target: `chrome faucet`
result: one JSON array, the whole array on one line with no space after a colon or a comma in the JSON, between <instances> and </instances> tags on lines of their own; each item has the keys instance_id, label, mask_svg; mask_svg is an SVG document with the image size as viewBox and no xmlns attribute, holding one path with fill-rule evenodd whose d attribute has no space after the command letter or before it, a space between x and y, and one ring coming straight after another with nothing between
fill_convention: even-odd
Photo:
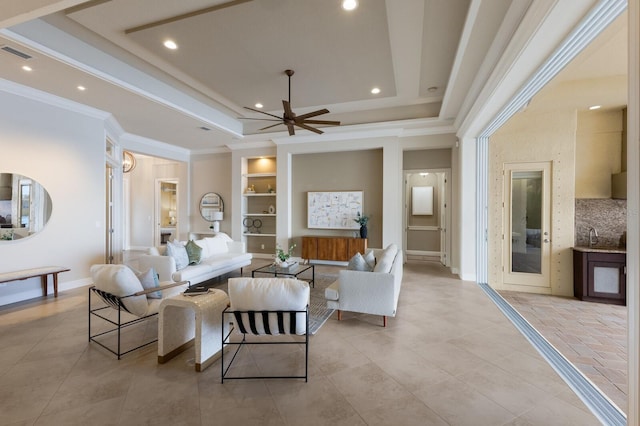
<instances>
[{"instance_id":1,"label":"chrome faucet","mask_svg":"<svg viewBox=\"0 0 640 426\"><path fill-rule=\"evenodd\" d=\"M598 243L598 233L596 229L597 228L591 227L589 231L589 247L592 247Z\"/></svg>"}]
</instances>

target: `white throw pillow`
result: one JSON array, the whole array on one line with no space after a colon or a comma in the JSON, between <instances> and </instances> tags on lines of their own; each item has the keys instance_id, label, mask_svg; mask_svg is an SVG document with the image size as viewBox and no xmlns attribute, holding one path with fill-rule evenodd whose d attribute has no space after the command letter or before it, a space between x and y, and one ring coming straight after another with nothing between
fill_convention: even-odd
<instances>
[{"instance_id":1,"label":"white throw pillow","mask_svg":"<svg viewBox=\"0 0 640 426\"><path fill-rule=\"evenodd\" d=\"M205 238L206 243L208 247L209 256L213 256L217 254L223 254L228 252L227 238L226 234L217 234L215 237Z\"/></svg>"},{"instance_id":2,"label":"white throw pillow","mask_svg":"<svg viewBox=\"0 0 640 426\"><path fill-rule=\"evenodd\" d=\"M199 240L195 240L195 243L202 248L201 259L205 259L209 257L210 257L210 252L209 254L208 246L204 238Z\"/></svg>"},{"instance_id":3,"label":"white throw pillow","mask_svg":"<svg viewBox=\"0 0 640 426\"><path fill-rule=\"evenodd\" d=\"M380 272L387 273L391 272L392 265L395 258L398 250L396 244L391 244L384 250L377 263L374 269L374 272Z\"/></svg>"},{"instance_id":4,"label":"white throw pillow","mask_svg":"<svg viewBox=\"0 0 640 426\"><path fill-rule=\"evenodd\" d=\"M374 254L373 250L369 250L363 257L364 259L370 267L372 271L375 268L376 264L375 254Z\"/></svg>"},{"instance_id":5,"label":"white throw pillow","mask_svg":"<svg viewBox=\"0 0 640 426\"><path fill-rule=\"evenodd\" d=\"M167 255L174 258L176 265L176 269L180 270L188 266L189 262L188 254L184 245L177 241L172 242L167 242Z\"/></svg>"},{"instance_id":6,"label":"white throw pillow","mask_svg":"<svg viewBox=\"0 0 640 426\"><path fill-rule=\"evenodd\" d=\"M136 272L136 276L140 281L142 287L146 290L160 287L159 286L159 281L158 276L154 268L151 268L145 272ZM155 292L147 294L147 298L152 299L158 299L162 298L162 291L157 291Z\"/></svg>"},{"instance_id":7,"label":"white throw pillow","mask_svg":"<svg viewBox=\"0 0 640 426\"><path fill-rule=\"evenodd\" d=\"M363 271L369 272L373 270L373 266L372 268L365 259L360 253L356 253L349 261L347 268L348 270Z\"/></svg>"},{"instance_id":8,"label":"white throw pillow","mask_svg":"<svg viewBox=\"0 0 640 426\"><path fill-rule=\"evenodd\" d=\"M95 286L99 289L120 297L127 296L143 290L142 284L131 269L124 265L114 265L101 264L94 265L89 269ZM129 297L123 300L124 306L133 314L139 316L143 316L147 313L148 305L147 299L144 295Z\"/></svg>"}]
</instances>

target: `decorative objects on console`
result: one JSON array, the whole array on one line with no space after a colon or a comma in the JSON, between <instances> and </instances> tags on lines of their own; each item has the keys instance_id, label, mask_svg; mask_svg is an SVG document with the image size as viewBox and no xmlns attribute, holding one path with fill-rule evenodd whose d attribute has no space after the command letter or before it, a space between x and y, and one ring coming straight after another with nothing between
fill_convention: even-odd
<instances>
[{"instance_id":1,"label":"decorative objects on console","mask_svg":"<svg viewBox=\"0 0 640 426\"><path fill-rule=\"evenodd\" d=\"M369 216L361 215L359 211L357 215L357 217L353 220L356 222L360 225L360 238L367 238L368 232L367 225L369 220Z\"/></svg>"}]
</instances>

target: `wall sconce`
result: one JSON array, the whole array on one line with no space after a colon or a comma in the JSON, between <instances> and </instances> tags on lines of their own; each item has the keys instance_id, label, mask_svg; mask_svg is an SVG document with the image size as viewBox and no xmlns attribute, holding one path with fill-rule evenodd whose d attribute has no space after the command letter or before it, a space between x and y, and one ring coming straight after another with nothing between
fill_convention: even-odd
<instances>
[{"instance_id":1,"label":"wall sconce","mask_svg":"<svg viewBox=\"0 0 640 426\"><path fill-rule=\"evenodd\" d=\"M220 224L219 222L223 220L223 212L217 211L219 212L215 212L211 213L211 219L213 223L213 228L212 228L215 233L220 232Z\"/></svg>"},{"instance_id":2,"label":"wall sconce","mask_svg":"<svg viewBox=\"0 0 640 426\"><path fill-rule=\"evenodd\" d=\"M122 161L123 168L123 172L126 173L130 172L134 169L136 165L136 161L135 158L131 152L127 151L123 151L123 163Z\"/></svg>"}]
</instances>

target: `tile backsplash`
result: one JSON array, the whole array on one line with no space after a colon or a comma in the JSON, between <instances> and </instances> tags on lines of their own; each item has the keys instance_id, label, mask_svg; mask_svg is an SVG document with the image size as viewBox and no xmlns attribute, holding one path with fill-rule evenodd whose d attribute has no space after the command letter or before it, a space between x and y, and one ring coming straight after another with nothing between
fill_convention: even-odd
<instances>
[{"instance_id":1,"label":"tile backsplash","mask_svg":"<svg viewBox=\"0 0 640 426\"><path fill-rule=\"evenodd\" d=\"M627 210L627 200L621 199L575 199L575 246L589 246L589 231L592 227L596 229L598 233L598 246L613 247L621 247L621 238L624 232L626 240Z\"/></svg>"}]
</instances>

